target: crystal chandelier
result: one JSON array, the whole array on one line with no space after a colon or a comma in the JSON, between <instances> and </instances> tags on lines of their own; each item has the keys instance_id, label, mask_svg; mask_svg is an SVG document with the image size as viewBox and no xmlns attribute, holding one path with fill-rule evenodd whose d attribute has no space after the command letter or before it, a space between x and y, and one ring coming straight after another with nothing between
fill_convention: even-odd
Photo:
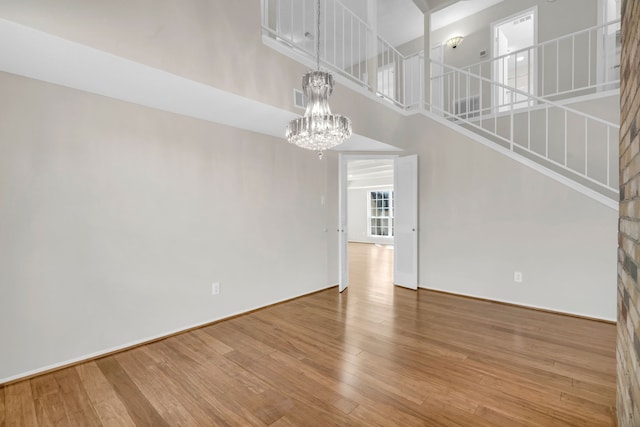
<instances>
[{"instance_id":1,"label":"crystal chandelier","mask_svg":"<svg viewBox=\"0 0 640 427\"><path fill-rule=\"evenodd\" d=\"M320 70L320 0L317 0L317 27L316 48L317 70L307 72L302 78L302 87L307 100L306 110L303 116L290 121L286 130L286 137L289 142L303 148L317 151L321 160L324 151L342 143L352 135L351 120L343 115L331 113L328 101L333 89L334 80L331 73Z\"/></svg>"}]
</instances>

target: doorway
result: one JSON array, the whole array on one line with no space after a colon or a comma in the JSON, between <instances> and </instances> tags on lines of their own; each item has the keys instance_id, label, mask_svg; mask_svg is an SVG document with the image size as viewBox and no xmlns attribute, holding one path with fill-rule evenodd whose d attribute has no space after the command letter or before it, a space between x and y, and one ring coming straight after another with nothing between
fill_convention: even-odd
<instances>
[{"instance_id":1,"label":"doorway","mask_svg":"<svg viewBox=\"0 0 640 427\"><path fill-rule=\"evenodd\" d=\"M360 289L372 287L377 292L389 292L393 285L392 281L394 234L394 160L390 158L373 158L369 159L353 159L348 161L347 168L347 228L349 275L349 285Z\"/></svg>"},{"instance_id":2,"label":"doorway","mask_svg":"<svg viewBox=\"0 0 640 427\"><path fill-rule=\"evenodd\" d=\"M602 27L598 35L598 42L597 47L598 51L597 76L598 91L616 89L616 83L606 84L612 82L617 82L620 78L621 29L620 17L621 19L621 0L599 0L598 17L598 22Z\"/></svg>"},{"instance_id":3,"label":"doorway","mask_svg":"<svg viewBox=\"0 0 640 427\"><path fill-rule=\"evenodd\" d=\"M339 292L345 291L349 283L349 241L378 245L393 252L393 284L417 290L417 199L418 195L417 182L417 155L402 157L391 155L348 155L340 154L339 166Z\"/></svg>"},{"instance_id":4,"label":"doorway","mask_svg":"<svg viewBox=\"0 0 640 427\"><path fill-rule=\"evenodd\" d=\"M497 107L497 112L504 112L533 105L527 94L535 95L537 90L536 71L536 50L529 48L537 43L537 8L535 7L492 24L491 29L493 40L493 80L499 83L495 88L493 105Z\"/></svg>"}]
</instances>

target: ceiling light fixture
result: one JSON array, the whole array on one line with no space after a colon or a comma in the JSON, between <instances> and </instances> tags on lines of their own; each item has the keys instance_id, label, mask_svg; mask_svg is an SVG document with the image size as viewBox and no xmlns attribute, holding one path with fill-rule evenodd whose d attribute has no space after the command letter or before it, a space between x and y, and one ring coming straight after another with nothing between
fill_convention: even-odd
<instances>
[{"instance_id":1,"label":"ceiling light fixture","mask_svg":"<svg viewBox=\"0 0 640 427\"><path fill-rule=\"evenodd\" d=\"M447 40L446 43L447 46L455 49L457 47L461 44L464 38L463 36L456 36Z\"/></svg>"},{"instance_id":2,"label":"ceiling light fixture","mask_svg":"<svg viewBox=\"0 0 640 427\"><path fill-rule=\"evenodd\" d=\"M304 115L289 122L286 131L286 137L289 142L302 148L317 151L320 159L322 159L323 151L329 149L342 143L350 137L352 133L351 120L345 116L338 114L332 114L329 106L328 99L333 89L334 79L331 73L320 70L320 0L317 0L317 26L316 49L317 70L308 72L303 76L302 83L303 91L308 101Z\"/></svg>"}]
</instances>

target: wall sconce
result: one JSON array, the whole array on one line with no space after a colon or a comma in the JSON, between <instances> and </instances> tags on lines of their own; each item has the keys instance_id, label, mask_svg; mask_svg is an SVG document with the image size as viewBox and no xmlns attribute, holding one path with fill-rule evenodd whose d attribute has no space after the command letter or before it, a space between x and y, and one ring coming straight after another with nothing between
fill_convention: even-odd
<instances>
[{"instance_id":1,"label":"wall sconce","mask_svg":"<svg viewBox=\"0 0 640 427\"><path fill-rule=\"evenodd\" d=\"M464 38L463 36L456 36L447 40L446 43L447 46L455 49L455 48L461 44Z\"/></svg>"}]
</instances>

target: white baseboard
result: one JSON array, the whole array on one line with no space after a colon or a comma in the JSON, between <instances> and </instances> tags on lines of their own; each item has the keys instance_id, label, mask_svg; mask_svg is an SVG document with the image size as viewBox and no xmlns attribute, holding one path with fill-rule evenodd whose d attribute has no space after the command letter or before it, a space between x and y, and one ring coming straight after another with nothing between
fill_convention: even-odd
<instances>
[{"instance_id":1,"label":"white baseboard","mask_svg":"<svg viewBox=\"0 0 640 427\"><path fill-rule=\"evenodd\" d=\"M220 317L208 319L204 321L167 331L137 340L131 341L121 345L97 351L28 371L0 379L0 386L5 384L12 383L46 373L85 362L129 349L159 340L194 329L222 321L257 310L319 292L335 287L337 285L333 284L317 290L300 294L295 296L275 301L262 305L232 313Z\"/></svg>"},{"instance_id":2,"label":"white baseboard","mask_svg":"<svg viewBox=\"0 0 640 427\"><path fill-rule=\"evenodd\" d=\"M437 292L441 292L447 294L472 298L480 300L490 301L498 303L502 303L520 307L554 313L599 321L603 321L613 323L617 323L617 319L613 318L592 315L578 312L566 311L562 311L556 308L545 307L547 306L526 304L521 302L517 302L505 299L491 298L484 296L457 292L453 292L449 290L429 287L421 286L419 284L419 289L429 290Z\"/></svg>"}]
</instances>

